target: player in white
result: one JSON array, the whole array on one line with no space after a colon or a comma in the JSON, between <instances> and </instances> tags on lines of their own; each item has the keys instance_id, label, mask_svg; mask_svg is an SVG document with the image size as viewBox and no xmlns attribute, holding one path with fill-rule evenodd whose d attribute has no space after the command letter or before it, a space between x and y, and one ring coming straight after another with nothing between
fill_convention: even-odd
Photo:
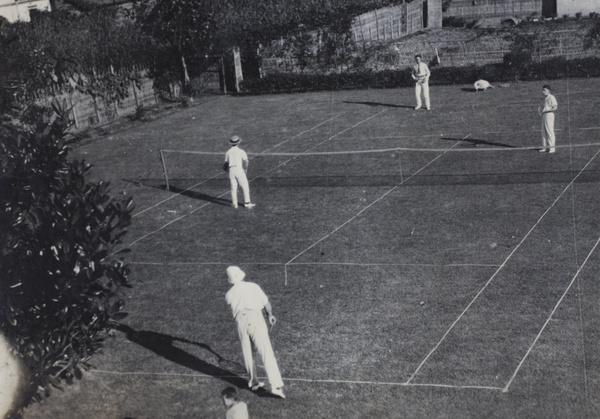
<instances>
[{"instance_id":1,"label":"player in white","mask_svg":"<svg viewBox=\"0 0 600 419\"><path fill-rule=\"evenodd\" d=\"M416 63L413 67L412 72L412 78L416 81L415 90L417 106L416 105L415 109L421 109L422 105L421 94L424 96L426 109L430 111L430 103L429 86L428 82L430 77L430 71L426 63L422 62L422 58L421 55L416 55L415 58Z\"/></svg>"},{"instance_id":2,"label":"player in white","mask_svg":"<svg viewBox=\"0 0 600 419\"><path fill-rule=\"evenodd\" d=\"M282 389L284 385L272 347L263 313L263 308L268 316L269 323L274 326L277 320L272 313L272 308L267 296L257 283L244 282L245 274L238 266L231 266L226 269L229 283L233 285L226 295L226 300L231 309L237 324L239 337L241 342L244 361L246 369L250 376L248 384L252 390L257 390L264 385L256 379L256 369L253 357L252 348L252 343L260 356L271 387L271 393L285 399Z\"/></svg>"},{"instance_id":3,"label":"player in white","mask_svg":"<svg viewBox=\"0 0 600 419\"><path fill-rule=\"evenodd\" d=\"M544 85L542 92L545 98L543 107L538 108L538 113L542 118L541 131L543 143L543 148L538 151L542 152L555 153L555 135L554 128L555 114L558 106L556 98L551 93L550 85Z\"/></svg>"},{"instance_id":4,"label":"player in white","mask_svg":"<svg viewBox=\"0 0 600 419\"><path fill-rule=\"evenodd\" d=\"M237 147L242 140L239 136L233 136L229 141L231 147L227 152L225 156L225 161L228 165L229 176L231 184L232 205L234 208L238 208L238 199L237 194L238 182L242 189L244 197L244 208L251 208L255 206L255 204L251 202L250 197L249 184L246 175L248 164L248 158L246 153L241 148Z\"/></svg>"}]
</instances>

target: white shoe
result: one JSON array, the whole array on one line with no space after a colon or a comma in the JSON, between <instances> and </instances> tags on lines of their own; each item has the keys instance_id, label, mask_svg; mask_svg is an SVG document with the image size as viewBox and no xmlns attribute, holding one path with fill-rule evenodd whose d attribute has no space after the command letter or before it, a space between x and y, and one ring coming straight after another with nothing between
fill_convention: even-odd
<instances>
[{"instance_id":1,"label":"white shoe","mask_svg":"<svg viewBox=\"0 0 600 419\"><path fill-rule=\"evenodd\" d=\"M540 152L546 152L546 149L544 148L537 150Z\"/></svg>"},{"instance_id":2,"label":"white shoe","mask_svg":"<svg viewBox=\"0 0 600 419\"><path fill-rule=\"evenodd\" d=\"M232 205L232 207L237 209L238 207L238 205Z\"/></svg>"},{"instance_id":3,"label":"white shoe","mask_svg":"<svg viewBox=\"0 0 600 419\"><path fill-rule=\"evenodd\" d=\"M252 391L256 391L265 386L265 383L263 382L258 382L254 384L250 383L249 382L249 387L250 387Z\"/></svg>"},{"instance_id":4,"label":"white shoe","mask_svg":"<svg viewBox=\"0 0 600 419\"><path fill-rule=\"evenodd\" d=\"M416 110L421 109L421 106L418 106L414 108Z\"/></svg>"},{"instance_id":5,"label":"white shoe","mask_svg":"<svg viewBox=\"0 0 600 419\"><path fill-rule=\"evenodd\" d=\"M244 207L249 209L254 207L257 205L253 203L246 203L245 202Z\"/></svg>"},{"instance_id":6,"label":"white shoe","mask_svg":"<svg viewBox=\"0 0 600 419\"><path fill-rule=\"evenodd\" d=\"M287 398L286 397L280 387L276 389L272 389L271 392L272 394L277 396L283 399Z\"/></svg>"},{"instance_id":7,"label":"white shoe","mask_svg":"<svg viewBox=\"0 0 600 419\"><path fill-rule=\"evenodd\" d=\"M551 153L555 153L556 150L553 148L552 148L547 152Z\"/></svg>"}]
</instances>

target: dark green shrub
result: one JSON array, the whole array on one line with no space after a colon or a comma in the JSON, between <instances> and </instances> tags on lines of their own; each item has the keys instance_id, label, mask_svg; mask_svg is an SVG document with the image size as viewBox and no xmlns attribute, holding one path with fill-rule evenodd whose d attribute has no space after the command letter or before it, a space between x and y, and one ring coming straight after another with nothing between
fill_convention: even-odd
<instances>
[{"instance_id":1,"label":"dark green shrub","mask_svg":"<svg viewBox=\"0 0 600 419\"><path fill-rule=\"evenodd\" d=\"M584 37L584 49L597 48L600 46L600 22L595 22L588 31Z\"/></svg>"},{"instance_id":2,"label":"dark green shrub","mask_svg":"<svg viewBox=\"0 0 600 419\"><path fill-rule=\"evenodd\" d=\"M535 51L535 38L531 35L517 35L514 40L510 52L504 55L503 62L510 74L511 78L518 79L526 76L533 61L532 57Z\"/></svg>"},{"instance_id":3,"label":"dark green shrub","mask_svg":"<svg viewBox=\"0 0 600 419\"><path fill-rule=\"evenodd\" d=\"M411 86L415 82L411 79L409 70L389 70L377 72L369 70L342 73L320 74L301 74L279 73L271 74L259 79L245 80L242 84L243 91L249 94L314 91L329 90L373 88L393 88Z\"/></svg>"},{"instance_id":4,"label":"dark green shrub","mask_svg":"<svg viewBox=\"0 0 600 419\"><path fill-rule=\"evenodd\" d=\"M582 58L574 59L568 61L568 77L600 77L600 57L586 57Z\"/></svg>"},{"instance_id":5,"label":"dark green shrub","mask_svg":"<svg viewBox=\"0 0 600 419\"><path fill-rule=\"evenodd\" d=\"M128 287L128 267L117 258L116 252L130 222L132 207L131 199L119 201L110 197L108 183L100 181L92 184L86 180L90 166L83 161L68 161L67 155L74 140L67 135L68 122L64 109L54 105L59 115L52 121L42 117L30 131L12 129L1 134L0 171L0 223L3 227L0 231L0 308L0 324L2 331L17 349L28 372L26 402L49 395L52 387L57 387L81 377L88 360L100 347L111 322L125 316L120 294L123 287Z\"/></svg>"},{"instance_id":6,"label":"dark green shrub","mask_svg":"<svg viewBox=\"0 0 600 419\"><path fill-rule=\"evenodd\" d=\"M388 70L376 72L369 70L330 74L300 74L280 73L272 74L260 79L245 80L242 84L243 91L248 94L275 93L326 90L409 87L414 85L409 69L403 70ZM570 77L600 77L600 57L590 57L568 60L563 57L557 57L538 63L528 60L527 65L519 67L518 77L523 80L535 80L554 79ZM446 67L435 67L432 71L430 85L470 84L479 79L483 79L493 82L509 81L515 79L515 68L511 62L487 64L482 66Z\"/></svg>"}]
</instances>

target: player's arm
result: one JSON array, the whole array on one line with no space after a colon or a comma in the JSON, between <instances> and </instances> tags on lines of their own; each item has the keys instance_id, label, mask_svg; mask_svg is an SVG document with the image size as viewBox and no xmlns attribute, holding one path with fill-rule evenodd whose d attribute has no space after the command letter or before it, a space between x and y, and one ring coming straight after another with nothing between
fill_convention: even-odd
<instances>
[{"instance_id":1,"label":"player's arm","mask_svg":"<svg viewBox=\"0 0 600 419\"><path fill-rule=\"evenodd\" d=\"M272 307L270 303L270 302L267 301L264 305L264 308L267 314L270 324L273 325L275 324L277 320L276 319L272 312Z\"/></svg>"},{"instance_id":2,"label":"player's arm","mask_svg":"<svg viewBox=\"0 0 600 419\"><path fill-rule=\"evenodd\" d=\"M418 80L417 73L417 68L415 68L414 65L411 71L411 75L414 80Z\"/></svg>"}]
</instances>

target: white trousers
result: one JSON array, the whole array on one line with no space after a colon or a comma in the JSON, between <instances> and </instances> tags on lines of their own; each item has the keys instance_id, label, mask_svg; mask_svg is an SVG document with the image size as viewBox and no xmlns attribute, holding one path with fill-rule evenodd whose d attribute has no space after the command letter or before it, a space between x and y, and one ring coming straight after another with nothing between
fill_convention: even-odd
<instances>
[{"instance_id":1,"label":"white trousers","mask_svg":"<svg viewBox=\"0 0 600 419\"><path fill-rule=\"evenodd\" d=\"M238 332L242 348L243 356L246 370L250 375L250 383L256 383L256 369L252 349L253 343L261 359L270 384L272 389L284 386L282 379L269 337L268 330L262 311L256 310L241 310L236 317Z\"/></svg>"},{"instance_id":2,"label":"white trousers","mask_svg":"<svg viewBox=\"0 0 600 419\"><path fill-rule=\"evenodd\" d=\"M242 167L234 166L236 167L230 167L229 172L229 176L231 184L231 190L232 202L233 206L238 206L238 199L237 194L238 184L240 185L243 191L244 199L244 203L251 203L250 197L249 184L245 173Z\"/></svg>"},{"instance_id":3,"label":"white trousers","mask_svg":"<svg viewBox=\"0 0 600 419\"><path fill-rule=\"evenodd\" d=\"M542 115L542 120L541 129L543 144L544 148L550 148L551 151L554 151L555 143L555 136L554 127L555 115L553 112L549 112Z\"/></svg>"},{"instance_id":4,"label":"white trousers","mask_svg":"<svg viewBox=\"0 0 600 419\"><path fill-rule=\"evenodd\" d=\"M425 105L428 110L430 107L430 98L428 81L426 82L416 82L415 89L415 93L416 97L417 107L422 107L421 94L423 94L425 101Z\"/></svg>"}]
</instances>

